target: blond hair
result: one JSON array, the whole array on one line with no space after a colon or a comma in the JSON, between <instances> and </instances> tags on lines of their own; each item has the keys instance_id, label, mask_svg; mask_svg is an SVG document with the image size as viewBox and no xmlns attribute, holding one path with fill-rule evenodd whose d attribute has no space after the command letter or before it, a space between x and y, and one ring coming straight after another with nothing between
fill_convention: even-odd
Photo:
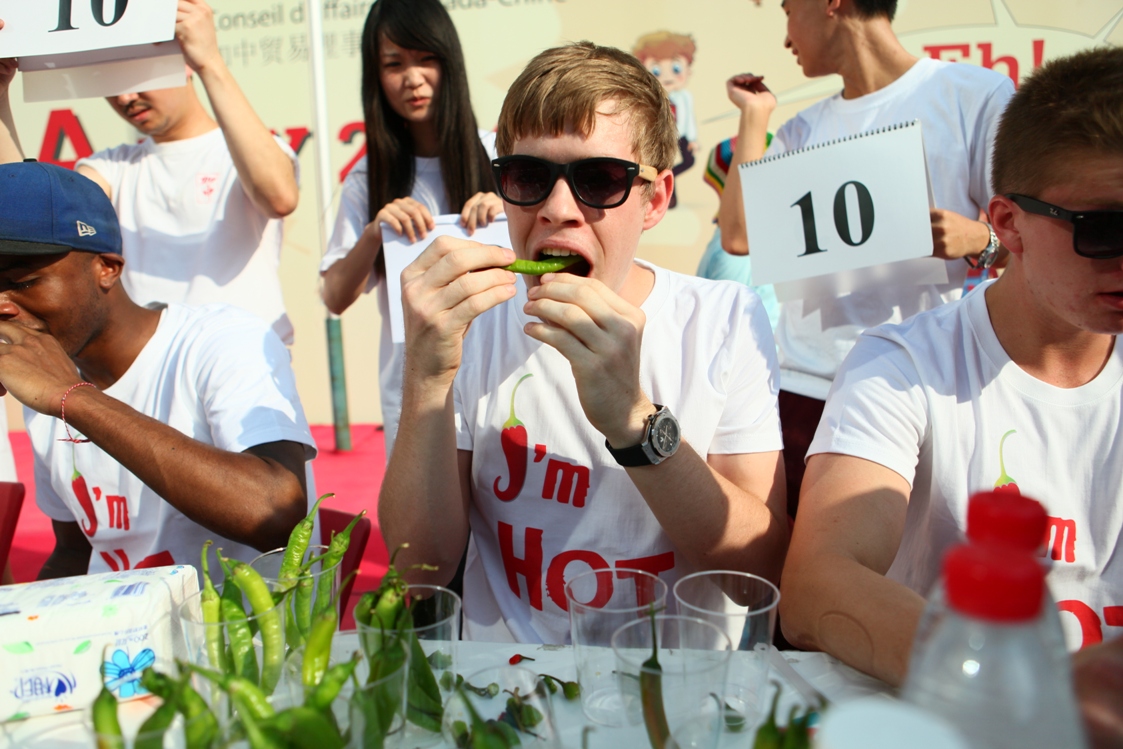
<instances>
[{"instance_id":1,"label":"blond hair","mask_svg":"<svg viewBox=\"0 0 1123 749\"><path fill-rule=\"evenodd\" d=\"M643 35L636 42L632 50L633 55L642 61L649 58L660 59L668 59L678 56L685 58L688 63L692 64L696 49L696 43L692 36L663 30Z\"/></svg>"},{"instance_id":2,"label":"blond hair","mask_svg":"<svg viewBox=\"0 0 1123 749\"><path fill-rule=\"evenodd\" d=\"M558 136L571 129L586 137L594 131L599 106L610 99L614 104L613 115L626 114L629 119L633 150L639 161L661 171L672 166L677 149L677 131L669 100L661 84L631 55L616 48L599 46L584 41L544 51L532 59L510 88L504 101L497 126L497 150L500 155L510 154L516 141L527 137Z\"/></svg>"}]
</instances>

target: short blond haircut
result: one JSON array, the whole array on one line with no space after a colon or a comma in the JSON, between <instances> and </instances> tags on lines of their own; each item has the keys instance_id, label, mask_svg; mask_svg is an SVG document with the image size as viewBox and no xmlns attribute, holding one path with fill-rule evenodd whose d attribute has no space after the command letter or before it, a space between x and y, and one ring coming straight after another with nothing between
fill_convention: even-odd
<instances>
[{"instance_id":1,"label":"short blond haircut","mask_svg":"<svg viewBox=\"0 0 1123 749\"><path fill-rule=\"evenodd\" d=\"M598 46L585 41L544 51L532 59L510 88L504 101L497 126L497 150L500 155L510 155L516 141L529 137L558 136L570 129L586 137L594 131L599 106L610 99L616 105L610 114L627 114L631 128L632 148L640 162L661 171L672 166L677 150L678 134L669 100L661 84L634 56L615 48Z\"/></svg>"},{"instance_id":2,"label":"short blond haircut","mask_svg":"<svg viewBox=\"0 0 1123 749\"><path fill-rule=\"evenodd\" d=\"M697 50L695 41L692 36L664 30L643 35L635 43L632 52L641 61L651 58L658 59L669 59L679 56L685 58L688 64L693 64L693 59Z\"/></svg>"}]
</instances>

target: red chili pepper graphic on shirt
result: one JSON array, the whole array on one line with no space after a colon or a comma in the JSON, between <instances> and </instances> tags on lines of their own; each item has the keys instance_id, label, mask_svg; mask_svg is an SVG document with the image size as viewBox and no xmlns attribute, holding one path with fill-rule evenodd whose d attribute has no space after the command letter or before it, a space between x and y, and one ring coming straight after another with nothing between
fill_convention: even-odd
<instances>
[{"instance_id":1,"label":"red chili pepper graphic on shirt","mask_svg":"<svg viewBox=\"0 0 1123 749\"><path fill-rule=\"evenodd\" d=\"M83 521L81 525L83 532L89 537L93 537L97 531L98 523L94 506L89 493L85 479L75 467L72 476L72 488L81 507L86 514L89 521L89 526Z\"/></svg>"},{"instance_id":2,"label":"red chili pepper graphic on shirt","mask_svg":"<svg viewBox=\"0 0 1123 749\"><path fill-rule=\"evenodd\" d=\"M511 397L510 416L503 425L501 433L501 446L507 462L509 477L507 489L500 489L501 476L496 478L493 485L494 492L499 499L506 502L512 501L521 491L526 476L528 457L528 441L526 427L517 419L515 409L515 395L519 386L526 379L533 375L528 373L519 379L512 391Z\"/></svg>"},{"instance_id":3,"label":"red chili pepper graphic on shirt","mask_svg":"<svg viewBox=\"0 0 1123 749\"><path fill-rule=\"evenodd\" d=\"M1007 475L1004 463L1003 447L1006 440L1011 434L1015 434L1017 430L1010 430L1005 433L1001 439L999 448L1000 458L1000 467L1001 475L994 485L996 491L1002 491L1015 493L1020 495L1020 490L1014 479Z\"/></svg>"}]
</instances>

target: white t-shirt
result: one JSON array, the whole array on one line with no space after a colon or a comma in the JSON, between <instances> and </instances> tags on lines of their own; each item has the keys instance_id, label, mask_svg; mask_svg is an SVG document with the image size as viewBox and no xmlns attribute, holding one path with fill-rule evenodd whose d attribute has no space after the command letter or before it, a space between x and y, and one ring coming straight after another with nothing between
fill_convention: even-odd
<instances>
[{"instance_id":1,"label":"white t-shirt","mask_svg":"<svg viewBox=\"0 0 1123 749\"><path fill-rule=\"evenodd\" d=\"M1117 346L1099 376L1079 388L1063 389L1041 382L1017 366L1005 352L991 326L984 291L986 284L955 303L921 314L902 324L874 328L862 335L836 378L809 454L838 453L862 458L888 467L911 483L904 535L888 576L926 596L938 575L944 551L964 536L968 497L1012 480L1023 494L1043 502L1051 519L1046 552L1054 564L1047 580L1061 610L1070 648L1112 635L1111 627L1123 627L1123 349Z\"/></svg>"},{"instance_id":2,"label":"white t-shirt","mask_svg":"<svg viewBox=\"0 0 1123 749\"><path fill-rule=\"evenodd\" d=\"M264 319L287 345L293 342L293 328L285 310L278 272L284 223L279 219L269 219L254 206L241 184L222 131L218 128L198 137L159 144L148 138L138 144L125 144L99 152L77 163L95 169L112 187L112 201L120 221L125 261L123 285L132 299L143 306L154 302L181 303L196 306L219 302L241 307ZM277 142L299 173L296 155L278 137Z\"/></svg>"},{"instance_id":3,"label":"white t-shirt","mask_svg":"<svg viewBox=\"0 0 1123 749\"><path fill-rule=\"evenodd\" d=\"M991 198L989 179L992 144L1002 113L1014 90L1009 77L974 65L950 63L923 58L888 87L849 101L839 93L802 111L779 129L767 152L769 156L916 119L922 122L926 158L936 206L977 220ZM961 259L946 262L949 282L943 285L878 286L833 299L783 302L776 332L783 390L823 400L840 365L863 329L884 323L899 322L911 315L960 297L968 265Z\"/></svg>"},{"instance_id":4,"label":"white t-shirt","mask_svg":"<svg viewBox=\"0 0 1123 749\"><path fill-rule=\"evenodd\" d=\"M658 574L669 585L694 570L669 539L626 472L607 451L604 438L584 417L569 362L558 351L524 334L526 291L520 280L517 297L476 318L465 340L463 362L454 386L458 449L472 451L471 539L464 581L464 635L477 640L566 643L570 632L564 594L564 581L591 568L641 568ZM777 409L777 370L769 320L756 293L742 284L685 276L641 263L655 272L655 285L642 307L646 317L639 384L654 402L667 406L680 421L683 439L701 456L776 451L782 448ZM512 483L512 468L525 463L525 481ZM521 429L525 429L526 449L518 447ZM623 575L616 575L618 585L634 584ZM515 395L512 414L512 390L526 374ZM509 431L506 455L501 432Z\"/></svg>"},{"instance_id":5,"label":"white t-shirt","mask_svg":"<svg viewBox=\"0 0 1123 749\"><path fill-rule=\"evenodd\" d=\"M405 349L404 344L395 344L392 340L389 311L389 291L380 274L372 273L368 278L364 294L378 288L377 299L382 322L380 337L379 368L380 403L382 412L387 461L390 455L397 431L401 407L402 371ZM370 220L368 173L367 160L365 156L356 162L344 181L335 225L320 267L321 274L325 273L332 265L350 253ZM415 177L411 197L421 203L435 216L461 210L462 206L453 208L449 205L438 158L415 157ZM495 158L495 133L480 130L480 138L490 158Z\"/></svg>"},{"instance_id":6,"label":"white t-shirt","mask_svg":"<svg viewBox=\"0 0 1123 749\"><path fill-rule=\"evenodd\" d=\"M255 316L223 304L196 308L173 304L164 309L157 330L127 371L104 393L202 443L235 453L275 441L291 441L306 445L306 460L311 461L316 448L297 394L289 353L278 337ZM54 520L79 523L93 547L89 573L178 564L198 565L203 541L213 538L226 556L249 562L260 553L253 548L225 539L191 521L93 443L73 444L59 440L67 436L62 421L24 408L25 418L35 457L36 502L43 512ZM306 463L309 499L315 495L310 463Z\"/></svg>"}]
</instances>

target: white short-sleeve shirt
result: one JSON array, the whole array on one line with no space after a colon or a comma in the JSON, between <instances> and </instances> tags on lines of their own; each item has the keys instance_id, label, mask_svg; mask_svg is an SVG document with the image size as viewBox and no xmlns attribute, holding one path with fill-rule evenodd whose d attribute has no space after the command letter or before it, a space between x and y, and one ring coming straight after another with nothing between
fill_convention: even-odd
<instances>
[{"instance_id":1,"label":"white short-sleeve shirt","mask_svg":"<svg viewBox=\"0 0 1123 749\"><path fill-rule=\"evenodd\" d=\"M938 576L944 551L963 538L970 495L1002 485L1042 502L1050 518L1045 552L1053 564L1047 579L1061 614L1071 648L1123 633L1123 351L1117 346L1100 374L1083 386L1064 390L1038 380L1017 366L1004 351L991 325L985 295L986 284L956 302L916 316L902 324L877 327L862 335L836 378L809 454L832 453L854 456L879 464L905 477L911 487L904 534L887 576L926 596Z\"/></svg>"},{"instance_id":2,"label":"white short-sleeve shirt","mask_svg":"<svg viewBox=\"0 0 1123 749\"><path fill-rule=\"evenodd\" d=\"M278 440L305 444L307 462L315 456L315 445L297 394L289 353L278 337L257 318L239 309L220 304L194 308L173 304L164 309L156 331L121 378L103 392L108 395L202 443L233 453ZM62 440L66 435L62 421L25 408L25 418L34 453L37 504L53 521L78 522L93 547L89 573L188 563L197 566L204 541L212 538L228 557L249 561L260 553L254 549L224 538L196 524L164 500L126 468L93 443L73 444ZM310 462L306 463L309 498L315 495Z\"/></svg>"},{"instance_id":3,"label":"white short-sleeve shirt","mask_svg":"<svg viewBox=\"0 0 1123 749\"><path fill-rule=\"evenodd\" d=\"M130 297L139 304L180 303L195 306L221 302L245 309L264 319L287 345L293 342L293 328L286 312L278 273L283 235L283 220L268 218L257 209L244 190L221 129L216 129L197 137L158 144L149 137L137 144L125 144L98 152L77 163L96 170L112 188L112 201L120 222L125 261L123 284ZM279 137L275 140L291 161L299 179L298 158Z\"/></svg>"},{"instance_id":4,"label":"white short-sleeve shirt","mask_svg":"<svg viewBox=\"0 0 1123 749\"><path fill-rule=\"evenodd\" d=\"M639 568L658 574L669 586L694 569L669 539L633 482L607 451L604 437L590 424L582 409L569 361L556 350L524 334L526 289L520 280L518 296L476 318L465 340L463 363L453 386L458 449L472 451L471 541L464 581L464 633L469 639L557 643L567 642L569 630L564 581L591 568ZM642 307L646 317L641 354L640 387L654 402L667 406L680 422L683 439L700 455L770 452L782 449L777 408L777 370L770 324L757 294L742 284L685 276L648 265L655 274L655 285ZM625 575L618 575L617 585L635 584Z\"/></svg>"}]
</instances>

